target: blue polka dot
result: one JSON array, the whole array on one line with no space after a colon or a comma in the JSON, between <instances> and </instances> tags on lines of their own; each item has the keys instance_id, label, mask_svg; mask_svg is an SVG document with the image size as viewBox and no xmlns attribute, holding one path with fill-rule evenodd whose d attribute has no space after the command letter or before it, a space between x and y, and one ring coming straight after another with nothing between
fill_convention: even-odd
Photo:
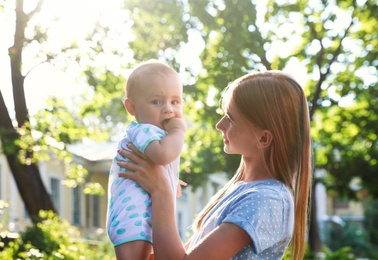
<instances>
[{"instance_id":1,"label":"blue polka dot","mask_svg":"<svg viewBox=\"0 0 378 260\"><path fill-rule=\"evenodd\" d=\"M118 214L114 215L111 219L113 222L118 216Z\"/></svg>"},{"instance_id":2,"label":"blue polka dot","mask_svg":"<svg viewBox=\"0 0 378 260\"><path fill-rule=\"evenodd\" d=\"M150 201L145 201L144 203L146 207L150 207L152 204L152 202Z\"/></svg>"},{"instance_id":3,"label":"blue polka dot","mask_svg":"<svg viewBox=\"0 0 378 260\"><path fill-rule=\"evenodd\" d=\"M147 194L149 193L144 190L142 190L142 194L146 195Z\"/></svg>"},{"instance_id":4,"label":"blue polka dot","mask_svg":"<svg viewBox=\"0 0 378 260\"><path fill-rule=\"evenodd\" d=\"M133 210L137 207L135 205L131 205L125 208L127 209L125 210L129 211Z\"/></svg>"},{"instance_id":5,"label":"blue polka dot","mask_svg":"<svg viewBox=\"0 0 378 260\"><path fill-rule=\"evenodd\" d=\"M129 218L135 218L139 216L139 214L138 213L134 213L130 215L129 214Z\"/></svg>"},{"instance_id":6,"label":"blue polka dot","mask_svg":"<svg viewBox=\"0 0 378 260\"><path fill-rule=\"evenodd\" d=\"M117 220L113 222L111 226L114 227L118 226L119 222L118 220Z\"/></svg>"},{"instance_id":7,"label":"blue polka dot","mask_svg":"<svg viewBox=\"0 0 378 260\"><path fill-rule=\"evenodd\" d=\"M145 232L140 232L140 234L143 238L144 237L146 236Z\"/></svg>"},{"instance_id":8,"label":"blue polka dot","mask_svg":"<svg viewBox=\"0 0 378 260\"><path fill-rule=\"evenodd\" d=\"M122 202L122 203L126 203L130 201L131 199L131 197L127 197L123 199Z\"/></svg>"},{"instance_id":9,"label":"blue polka dot","mask_svg":"<svg viewBox=\"0 0 378 260\"><path fill-rule=\"evenodd\" d=\"M149 128L145 128L142 130L146 135L149 131Z\"/></svg>"},{"instance_id":10,"label":"blue polka dot","mask_svg":"<svg viewBox=\"0 0 378 260\"><path fill-rule=\"evenodd\" d=\"M141 226L142 225L142 221L139 220L139 221L134 222L134 225L137 226Z\"/></svg>"},{"instance_id":11,"label":"blue polka dot","mask_svg":"<svg viewBox=\"0 0 378 260\"><path fill-rule=\"evenodd\" d=\"M117 234L119 234L120 235L125 233L127 231L123 228L119 228L121 229L117 229Z\"/></svg>"},{"instance_id":12,"label":"blue polka dot","mask_svg":"<svg viewBox=\"0 0 378 260\"><path fill-rule=\"evenodd\" d=\"M144 214L143 212L143 217L145 218L149 218L151 215L149 213L145 212Z\"/></svg>"},{"instance_id":13,"label":"blue polka dot","mask_svg":"<svg viewBox=\"0 0 378 260\"><path fill-rule=\"evenodd\" d=\"M125 193L125 190L126 189L122 190L119 192L119 196L120 196Z\"/></svg>"}]
</instances>

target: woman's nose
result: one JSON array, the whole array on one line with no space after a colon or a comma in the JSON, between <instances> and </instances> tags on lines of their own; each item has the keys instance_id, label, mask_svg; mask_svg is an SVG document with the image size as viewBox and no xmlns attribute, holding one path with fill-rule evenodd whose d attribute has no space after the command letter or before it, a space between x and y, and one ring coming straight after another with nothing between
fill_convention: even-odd
<instances>
[{"instance_id":1,"label":"woman's nose","mask_svg":"<svg viewBox=\"0 0 378 260\"><path fill-rule=\"evenodd\" d=\"M221 131L222 127L221 129L222 125L223 118L221 118L218 122L217 124L216 122L216 129L220 131Z\"/></svg>"}]
</instances>

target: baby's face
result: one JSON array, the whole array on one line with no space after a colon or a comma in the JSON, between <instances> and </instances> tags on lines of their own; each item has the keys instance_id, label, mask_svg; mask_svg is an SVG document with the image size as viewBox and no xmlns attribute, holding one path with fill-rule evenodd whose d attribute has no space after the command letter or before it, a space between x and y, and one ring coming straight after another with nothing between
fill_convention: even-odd
<instances>
[{"instance_id":1,"label":"baby's face","mask_svg":"<svg viewBox=\"0 0 378 260\"><path fill-rule=\"evenodd\" d=\"M182 96L183 88L182 84L178 76L158 76L149 80L145 80L143 85L136 87L135 96L132 100L135 108L135 117L138 122L152 124L162 128L161 122L165 119L175 117L182 118L183 102Z\"/></svg>"}]
</instances>

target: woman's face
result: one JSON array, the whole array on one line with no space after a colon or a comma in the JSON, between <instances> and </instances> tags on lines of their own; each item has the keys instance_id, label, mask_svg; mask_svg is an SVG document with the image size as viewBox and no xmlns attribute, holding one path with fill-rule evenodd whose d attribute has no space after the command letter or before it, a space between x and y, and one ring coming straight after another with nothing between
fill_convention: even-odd
<instances>
[{"instance_id":1,"label":"woman's face","mask_svg":"<svg viewBox=\"0 0 378 260\"><path fill-rule=\"evenodd\" d=\"M240 154L245 157L252 156L256 155L258 151L258 142L259 138L263 136L263 131L244 118L239 112L234 104L231 100L225 110L225 114L216 125L217 129L222 132L222 135L224 143L224 151L229 154Z\"/></svg>"}]
</instances>

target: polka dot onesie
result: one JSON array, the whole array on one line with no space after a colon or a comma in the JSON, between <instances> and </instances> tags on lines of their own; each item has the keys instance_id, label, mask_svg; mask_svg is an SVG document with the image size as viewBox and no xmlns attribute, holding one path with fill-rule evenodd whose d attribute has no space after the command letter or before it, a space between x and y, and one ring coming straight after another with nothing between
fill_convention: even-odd
<instances>
[{"instance_id":1,"label":"polka dot onesie","mask_svg":"<svg viewBox=\"0 0 378 260\"><path fill-rule=\"evenodd\" d=\"M128 160L117 153L112 163L109 175L108 188L107 230L109 238L115 246L128 242L139 240L147 241L152 243L151 199L148 193L141 188L137 183L132 180L118 177L118 173L127 170L117 166L117 161L122 160ZM153 141L160 140L167 134L164 130L153 125L147 124L139 124L132 121L128 127L124 136L118 145L118 149L122 149L129 150L126 146L129 142L133 143L143 154L147 146ZM175 161L168 166L168 172L171 182L172 188L176 194L178 183L179 161L179 156Z\"/></svg>"},{"instance_id":2,"label":"polka dot onesie","mask_svg":"<svg viewBox=\"0 0 378 260\"><path fill-rule=\"evenodd\" d=\"M265 180L250 182L240 182L235 185L234 189L227 194L206 217L203 221L199 231L193 235L189 249L195 247L206 235L224 222L232 223L240 227L248 233L253 241L236 254L232 259L246 260L253 259L282 259L283 255L289 244L293 233L294 217L294 209L293 198L288 188L282 183L273 179L267 179Z\"/></svg>"}]
</instances>

